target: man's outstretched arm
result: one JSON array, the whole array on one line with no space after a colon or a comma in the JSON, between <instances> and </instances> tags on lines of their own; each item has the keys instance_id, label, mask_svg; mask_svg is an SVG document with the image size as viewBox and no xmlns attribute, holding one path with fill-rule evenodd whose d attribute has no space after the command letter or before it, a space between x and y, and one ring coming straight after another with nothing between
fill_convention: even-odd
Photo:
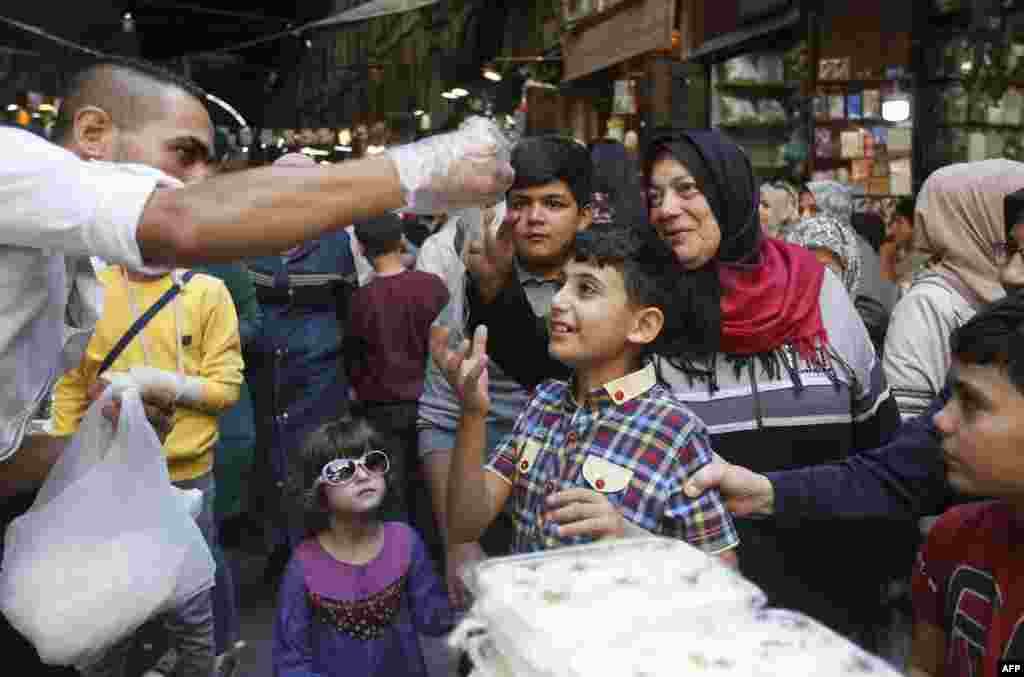
<instances>
[{"instance_id":1,"label":"man's outstretched arm","mask_svg":"<svg viewBox=\"0 0 1024 677\"><path fill-rule=\"evenodd\" d=\"M814 519L857 519L862 518L913 519L942 512L956 497L946 481L939 439L932 419L950 397L945 389L922 416L903 422L887 445L852 455L842 462L762 475L719 459L700 470L686 486L687 495L695 496L710 488L718 488L730 511L739 516L771 516L786 522Z\"/></svg>"}]
</instances>

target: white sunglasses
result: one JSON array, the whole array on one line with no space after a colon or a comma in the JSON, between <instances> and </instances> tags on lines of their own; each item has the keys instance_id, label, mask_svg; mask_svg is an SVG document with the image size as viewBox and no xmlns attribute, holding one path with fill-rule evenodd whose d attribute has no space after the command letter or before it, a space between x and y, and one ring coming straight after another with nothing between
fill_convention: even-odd
<instances>
[{"instance_id":1,"label":"white sunglasses","mask_svg":"<svg viewBox=\"0 0 1024 677\"><path fill-rule=\"evenodd\" d=\"M319 484L323 483L333 486L342 486L352 481L356 474L357 468L362 467L369 475L384 475L390 470L390 461L388 455L382 450L370 450L358 458L345 458L335 459L325 464L316 483Z\"/></svg>"}]
</instances>

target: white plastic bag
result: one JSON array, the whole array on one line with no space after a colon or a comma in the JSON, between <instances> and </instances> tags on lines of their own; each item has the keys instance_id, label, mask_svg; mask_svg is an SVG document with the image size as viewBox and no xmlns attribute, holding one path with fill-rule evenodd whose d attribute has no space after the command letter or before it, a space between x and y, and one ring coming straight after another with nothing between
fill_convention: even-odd
<instances>
[{"instance_id":1,"label":"white plastic bag","mask_svg":"<svg viewBox=\"0 0 1024 677\"><path fill-rule=\"evenodd\" d=\"M198 593L211 588L214 581L214 561L182 495L171 485L161 445L147 419L137 389L124 391L117 430L102 415L101 408L112 397L110 388L91 406L79 430L47 478L30 510L12 522L7 530L0 579L0 609L14 627L33 643L44 663L85 667L155 614L178 606Z\"/></svg>"}]
</instances>

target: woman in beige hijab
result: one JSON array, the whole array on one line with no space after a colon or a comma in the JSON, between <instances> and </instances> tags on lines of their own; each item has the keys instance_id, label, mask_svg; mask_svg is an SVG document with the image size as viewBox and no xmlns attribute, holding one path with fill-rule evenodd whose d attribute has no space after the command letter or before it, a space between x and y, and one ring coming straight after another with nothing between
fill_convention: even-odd
<instances>
[{"instance_id":1,"label":"woman in beige hijab","mask_svg":"<svg viewBox=\"0 0 1024 677\"><path fill-rule=\"evenodd\" d=\"M994 245L1005 240L1004 197L1024 187L1024 164L1002 159L949 165L931 174L923 185L915 206L914 249L930 258L894 310L887 334L883 362L886 377L895 395L904 419L919 415L942 388L951 363L949 339L953 331L971 318L980 307L1002 297L1004 293L999 281Z\"/></svg>"}]
</instances>

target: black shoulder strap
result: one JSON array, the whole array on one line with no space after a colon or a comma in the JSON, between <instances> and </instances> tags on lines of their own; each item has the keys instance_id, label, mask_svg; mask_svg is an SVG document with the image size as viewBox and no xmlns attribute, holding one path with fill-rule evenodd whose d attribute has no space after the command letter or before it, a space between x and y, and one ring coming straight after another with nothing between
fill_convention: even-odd
<instances>
[{"instance_id":1,"label":"black shoulder strap","mask_svg":"<svg viewBox=\"0 0 1024 677\"><path fill-rule=\"evenodd\" d=\"M194 275L194 271L189 270L182 276L180 284L175 283L144 313L136 320L105 357L96 374L101 375L108 370L129 344L153 318L163 308L178 295L184 286Z\"/></svg>"}]
</instances>

